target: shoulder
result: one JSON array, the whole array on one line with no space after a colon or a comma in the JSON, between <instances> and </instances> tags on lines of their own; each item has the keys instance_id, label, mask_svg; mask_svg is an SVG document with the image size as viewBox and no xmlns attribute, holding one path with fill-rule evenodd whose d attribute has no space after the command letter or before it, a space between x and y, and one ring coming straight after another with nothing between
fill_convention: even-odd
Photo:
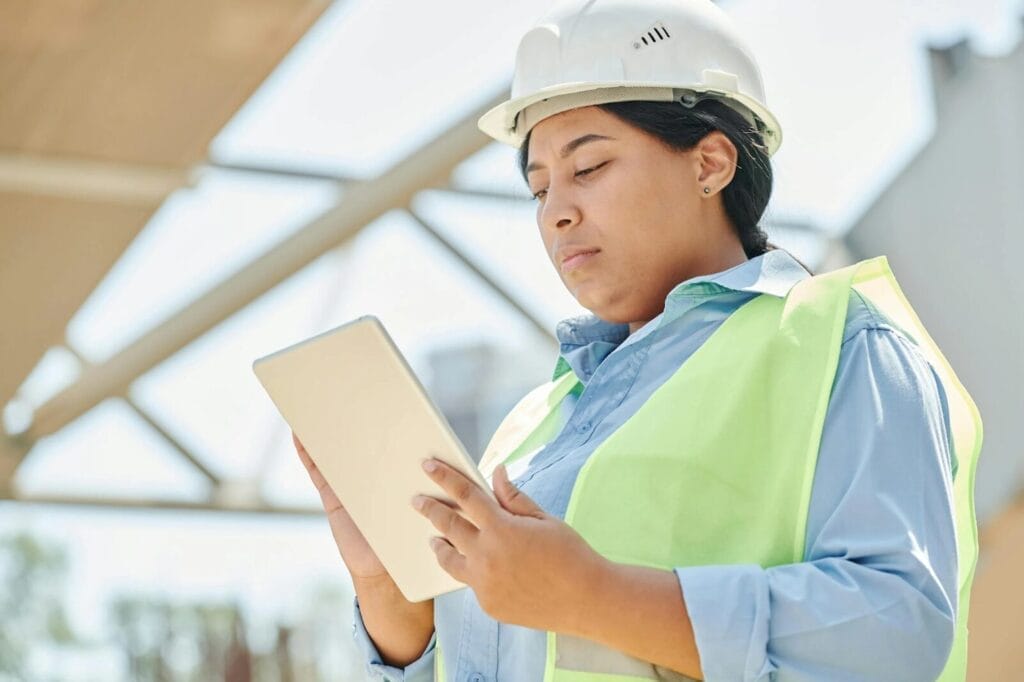
<instances>
[{"instance_id":1,"label":"shoulder","mask_svg":"<svg viewBox=\"0 0 1024 682\"><path fill-rule=\"evenodd\" d=\"M903 339L906 343L913 343L892 322L889 318L856 289L851 287L846 315L843 342L844 346L859 333L872 330L892 332Z\"/></svg>"},{"instance_id":2,"label":"shoulder","mask_svg":"<svg viewBox=\"0 0 1024 682\"><path fill-rule=\"evenodd\" d=\"M852 353L857 346L863 347L865 354L878 363L895 364L903 371L919 375L927 385L932 385L939 393L943 390L939 376L915 340L906 333L868 299L855 289L851 289L847 309L840 356L841 365L844 356Z\"/></svg>"},{"instance_id":3,"label":"shoulder","mask_svg":"<svg viewBox=\"0 0 1024 682\"><path fill-rule=\"evenodd\" d=\"M841 402L843 407L830 405L830 412L836 413L849 410L874 415L880 427L887 422L889 427L909 427L908 421L914 419L930 423L947 450L951 441L950 419L946 394L939 375L914 340L905 333L868 299L856 290L851 289L839 359L830 402ZM950 453L954 472L956 466L955 457Z\"/></svg>"},{"instance_id":4,"label":"shoulder","mask_svg":"<svg viewBox=\"0 0 1024 682\"><path fill-rule=\"evenodd\" d=\"M920 398L926 398L933 395L938 398L943 389L939 376L915 341L896 325L868 299L856 290L851 289L839 359L836 382L844 375L854 374L859 381L877 384L881 388L893 391L902 388L913 388L912 392Z\"/></svg>"}]
</instances>

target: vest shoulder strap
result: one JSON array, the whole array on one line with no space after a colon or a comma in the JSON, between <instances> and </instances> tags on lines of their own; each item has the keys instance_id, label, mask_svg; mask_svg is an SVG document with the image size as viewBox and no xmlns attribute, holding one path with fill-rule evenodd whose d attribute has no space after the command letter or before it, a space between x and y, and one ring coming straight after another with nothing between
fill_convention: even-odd
<instances>
[{"instance_id":1,"label":"vest shoulder strap","mask_svg":"<svg viewBox=\"0 0 1024 682\"><path fill-rule=\"evenodd\" d=\"M546 423L550 424L557 408L565 396L580 382L572 371L561 374L558 378L540 385L533 389L515 405L499 425L481 457L478 467L485 478L489 478L498 464L503 461L510 462L529 447L530 443L540 437L547 437L555 434L539 432L550 430L541 428Z\"/></svg>"}]
</instances>

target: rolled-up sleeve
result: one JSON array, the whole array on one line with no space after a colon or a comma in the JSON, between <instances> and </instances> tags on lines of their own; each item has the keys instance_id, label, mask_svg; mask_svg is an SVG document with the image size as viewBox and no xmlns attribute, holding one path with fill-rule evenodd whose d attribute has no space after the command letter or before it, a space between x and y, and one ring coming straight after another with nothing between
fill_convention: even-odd
<instances>
[{"instance_id":1,"label":"rolled-up sleeve","mask_svg":"<svg viewBox=\"0 0 1024 682\"><path fill-rule=\"evenodd\" d=\"M436 632L432 635L421 656L402 669L384 664L378 651L366 629L361 614L357 596L354 600L353 627L353 636L365 662L365 667L369 680L382 680L386 682L434 682L434 664Z\"/></svg>"},{"instance_id":2,"label":"rolled-up sleeve","mask_svg":"<svg viewBox=\"0 0 1024 682\"><path fill-rule=\"evenodd\" d=\"M885 325L860 330L843 344L823 431L810 503L804 562L765 568L755 565L681 567L676 569L707 681L934 680L943 668L952 645L957 604L957 562L952 487L953 456L949 443L948 412L942 387L931 366L905 337Z\"/></svg>"}]
</instances>

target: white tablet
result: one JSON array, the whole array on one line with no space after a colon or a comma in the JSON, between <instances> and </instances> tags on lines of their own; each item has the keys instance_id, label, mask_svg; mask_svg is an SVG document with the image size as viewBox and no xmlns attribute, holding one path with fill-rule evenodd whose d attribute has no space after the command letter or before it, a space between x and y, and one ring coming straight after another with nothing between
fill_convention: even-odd
<instances>
[{"instance_id":1,"label":"white tablet","mask_svg":"<svg viewBox=\"0 0 1024 682\"><path fill-rule=\"evenodd\" d=\"M264 388L407 599L416 603L465 586L439 567L428 538L442 534L409 503L416 494L425 494L454 503L422 470L421 460L434 456L463 472L494 498L493 491L376 316L365 316L254 361L253 369Z\"/></svg>"}]
</instances>

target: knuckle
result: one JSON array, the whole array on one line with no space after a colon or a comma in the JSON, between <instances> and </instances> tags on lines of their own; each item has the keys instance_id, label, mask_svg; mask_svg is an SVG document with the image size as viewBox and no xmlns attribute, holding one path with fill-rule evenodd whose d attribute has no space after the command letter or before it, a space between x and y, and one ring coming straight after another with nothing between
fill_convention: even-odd
<instances>
[{"instance_id":1,"label":"knuckle","mask_svg":"<svg viewBox=\"0 0 1024 682\"><path fill-rule=\"evenodd\" d=\"M460 502L468 501L472 493L470 485L465 481L460 481L453 486L453 493L456 499Z\"/></svg>"},{"instance_id":2,"label":"knuckle","mask_svg":"<svg viewBox=\"0 0 1024 682\"><path fill-rule=\"evenodd\" d=\"M446 516L443 522L443 531L446 535L450 534L456 523L456 519L457 515L453 512L449 511Z\"/></svg>"},{"instance_id":3,"label":"knuckle","mask_svg":"<svg viewBox=\"0 0 1024 682\"><path fill-rule=\"evenodd\" d=\"M438 530L443 531L443 521L444 519L442 510L441 510L434 505L428 503L427 511L426 513L427 517L430 521Z\"/></svg>"}]
</instances>

